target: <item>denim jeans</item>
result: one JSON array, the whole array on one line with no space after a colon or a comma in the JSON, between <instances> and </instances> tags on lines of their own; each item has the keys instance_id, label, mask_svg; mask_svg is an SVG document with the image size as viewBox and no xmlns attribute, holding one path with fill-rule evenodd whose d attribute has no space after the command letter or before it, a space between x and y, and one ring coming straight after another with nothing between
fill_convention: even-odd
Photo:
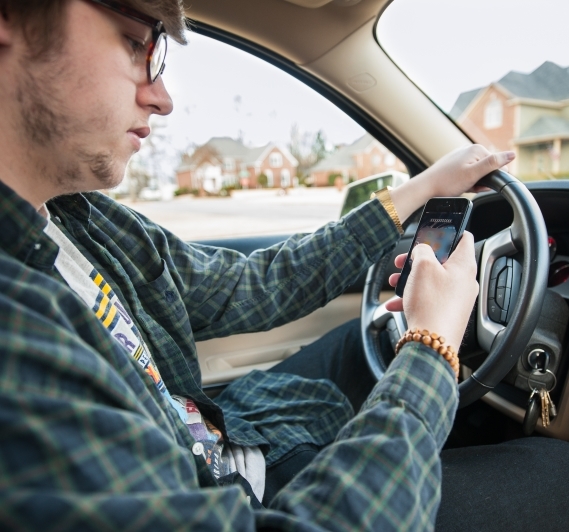
<instances>
[{"instance_id":1,"label":"denim jeans","mask_svg":"<svg viewBox=\"0 0 569 532\"><path fill-rule=\"evenodd\" d=\"M445 450L441 453L442 467L442 497L436 524L436 531L495 531L500 532L537 530L551 532L569 530L569 443L542 437L530 437L508 441L497 445L486 445ZM348 398L356 413L375 384L367 365L361 340L359 320L354 320L331 331L320 339L268 371L293 373L308 378L327 378L333 381ZM319 449L305 444L296 448L267 470L266 492L263 502L266 506L277 492L317 455Z\"/></svg>"}]
</instances>

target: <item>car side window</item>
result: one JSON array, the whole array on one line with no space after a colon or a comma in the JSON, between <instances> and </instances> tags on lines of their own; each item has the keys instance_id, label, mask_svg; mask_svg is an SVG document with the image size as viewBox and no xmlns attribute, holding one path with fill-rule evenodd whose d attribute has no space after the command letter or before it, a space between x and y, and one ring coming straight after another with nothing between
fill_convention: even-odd
<instances>
[{"instance_id":1,"label":"car side window","mask_svg":"<svg viewBox=\"0 0 569 532\"><path fill-rule=\"evenodd\" d=\"M183 239L192 241L313 231L326 222L339 218L348 184L373 175L407 172L402 162L349 117L316 92L277 68L247 53L198 34L189 33L187 48L174 44L170 48L163 80L174 102L174 111L170 116L152 118L153 131L129 166L126 179L120 187L111 192L118 199L151 218Z\"/></svg>"}]
</instances>

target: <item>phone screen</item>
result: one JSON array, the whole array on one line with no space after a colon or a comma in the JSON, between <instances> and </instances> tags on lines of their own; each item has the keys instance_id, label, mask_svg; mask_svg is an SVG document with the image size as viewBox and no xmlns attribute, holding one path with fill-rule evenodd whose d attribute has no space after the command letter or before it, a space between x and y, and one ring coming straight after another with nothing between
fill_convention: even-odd
<instances>
[{"instance_id":1,"label":"phone screen","mask_svg":"<svg viewBox=\"0 0 569 532\"><path fill-rule=\"evenodd\" d=\"M430 246L433 250L438 261L442 264L446 262L461 236L471 209L471 202L464 198L449 199L435 198L427 203L420 220L418 228L411 246L411 250L417 245L422 243ZM396 290L397 295L402 296L405 284L410 273L412 264L411 253L409 253L402 271Z\"/></svg>"},{"instance_id":2,"label":"phone screen","mask_svg":"<svg viewBox=\"0 0 569 532\"><path fill-rule=\"evenodd\" d=\"M433 250L438 260L442 265L448 259L462 220L463 212L455 213L443 213L442 218L440 212L436 213L426 213L426 218L422 220L422 224L418 229L414 244L415 246L421 243L429 245Z\"/></svg>"}]
</instances>

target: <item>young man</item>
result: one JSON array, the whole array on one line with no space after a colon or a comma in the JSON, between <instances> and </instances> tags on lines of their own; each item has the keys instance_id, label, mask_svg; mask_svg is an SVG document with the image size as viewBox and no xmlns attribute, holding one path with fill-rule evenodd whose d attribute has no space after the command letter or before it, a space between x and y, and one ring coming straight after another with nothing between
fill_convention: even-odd
<instances>
[{"instance_id":1,"label":"young man","mask_svg":"<svg viewBox=\"0 0 569 532\"><path fill-rule=\"evenodd\" d=\"M178 0L0 0L0 111L3 121L0 138L0 439L1 486L0 523L4 529L74 530L270 529L279 530L433 528L440 497L440 451L452 423L458 399L454 371L440 354L414 341L405 345L382 382L372 390L358 416L336 383L303 378L302 357L327 355L317 345L294 359L296 366L251 374L233 383L215 403L202 392L194 340L267 329L305 315L338 295L366 268L392 250L399 236L397 225L434 195L456 195L473 187L480 177L512 160L512 153L491 155L478 145L455 152L383 199L390 212L376 199L316 233L246 257L228 251L187 245L146 219L94 191L119 184L128 161L148 133L149 116L170 114L173 105L160 77L164 65L166 34L183 43L183 17ZM472 236L467 234L443 268L427 246L418 246L405 300L408 324L444 335L451 346L459 346L477 291ZM285 480L298 472L293 482L274 496ZM261 508L261 500L272 501L270 510Z\"/></svg>"}]
</instances>

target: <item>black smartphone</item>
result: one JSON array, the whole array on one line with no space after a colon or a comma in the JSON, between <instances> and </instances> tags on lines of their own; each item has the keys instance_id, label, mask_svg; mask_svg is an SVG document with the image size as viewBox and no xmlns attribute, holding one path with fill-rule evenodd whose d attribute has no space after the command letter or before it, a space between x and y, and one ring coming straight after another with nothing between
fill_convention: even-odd
<instances>
[{"instance_id":1,"label":"black smartphone","mask_svg":"<svg viewBox=\"0 0 569 532\"><path fill-rule=\"evenodd\" d=\"M460 240L472 210L472 203L469 199L461 197L433 198L426 203L421 216L418 227L395 290L396 296L403 297L404 289L412 267L411 251L420 243L428 244L433 250L440 263L444 264Z\"/></svg>"}]
</instances>

